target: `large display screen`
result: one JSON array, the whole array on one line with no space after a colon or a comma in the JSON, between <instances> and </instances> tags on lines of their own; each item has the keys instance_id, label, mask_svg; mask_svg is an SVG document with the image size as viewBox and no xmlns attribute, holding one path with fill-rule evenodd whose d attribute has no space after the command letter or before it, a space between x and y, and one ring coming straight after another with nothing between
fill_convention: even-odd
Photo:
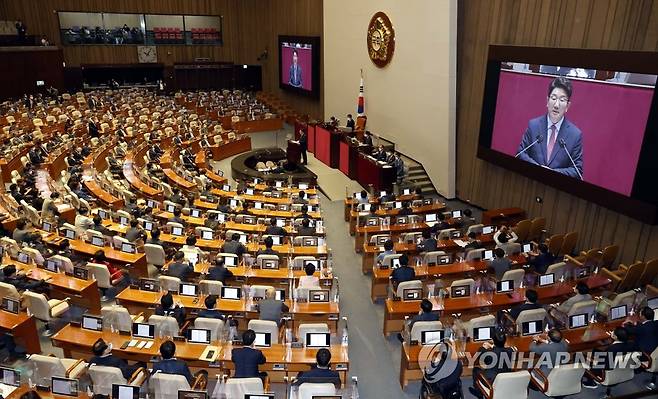
<instances>
[{"instance_id":1,"label":"large display screen","mask_svg":"<svg viewBox=\"0 0 658 399\"><path fill-rule=\"evenodd\" d=\"M317 97L319 96L319 64L320 44L318 37L284 36L279 36L279 66L280 88L306 95Z\"/></svg>"},{"instance_id":2,"label":"large display screen","mask_svg":"<svg viewBox=\"0 0 658 399\"><path fill-rule=\"evenodd\" d=\"M651 183L641 160L656 146L656 84L658 65L635 63L633 54L618 53L617 57L609 54L608 61L594 53L602 51L566 49L536 49L516 58L514 50L498 53L495 48L488 62L478 156L537 179L543 182L622 211L633 207L631 203L615 203L622 197L653 205L657 203L655 180ZM575 63L572 55L577 51L582 53ZM632 61L626 65L618 61L625 59ZM610 59L617 60L616 65L610 65Z\"/></svg>"}]
</instances>

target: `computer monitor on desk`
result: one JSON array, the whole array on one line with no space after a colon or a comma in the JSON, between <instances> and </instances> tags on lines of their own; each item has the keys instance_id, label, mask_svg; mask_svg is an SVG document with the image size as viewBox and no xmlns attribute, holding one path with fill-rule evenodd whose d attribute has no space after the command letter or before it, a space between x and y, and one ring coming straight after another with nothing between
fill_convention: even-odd
<instances>
[{"instance_id":1,"label":"computer monitor on desk","mask_svg":"<svg viewBox=\"0 0 658 399\"><path fill-rule=\"evenodd\" d=\"M79 385L77 379L72 379L52 376L51 381L52 393L56 395L61 395L74 397L78 397L78 389Z\"/></svg>"},{"instance_id":2,"label":"computer monitor on desk","mask_svg":"<svg viewBox=\"0 0 658 399\"><path fill-rule=\"evenodd\" d=\"M21 381L20 378L20 372L17 370L5 367L0 367L0 374L2 378L1 382L4 384L17 387L20 386Z\"/></svg>"},{"instance_id":3,"label":"computer monitor on desk","mask_svg":"<svg viewBox=\"0 0 658 399\"><path fill-rule=\"evenodd\" d=\"M494 327L478 327L473 330L473 341L477 342L481 341L485 341L489 340L493 338L494 331Z\"/></svg>"},{"instance_id":4,"label":"computer monitor on desk","mask_svg":"<svg viewBox=\"0 0 658 399\"><path fill-rule=\"evenodd\" d=\"M310 348L315 348L330 347L330 333L326 333L308 332L306 335L306 346Z\"/></svg>"},{"instance_id":5,"label":"computer monitor on desk","mask_svg":"<svg viewBox=\"0 0 658 399\"><path fill-rule=\"evenodd\" d=\"M589 322L588 315L587 313L583 313L585 314L580 314L569 316L569 329L573 329L587 326Z\"/></svg>"},{"instance_id":6,"label":"computer monitor on desk","mask_svg":"<svg viewBox=\"0 0 658 399\"><path fill-rule=\"evenodd\" d=\"M223 286L221 289L221 298L224 299L235 300L239 300L241 297L241 288L237 287Z\"/></svg>"},{"instance_id":7,"label":"computer monitor on desk","mask_svg":"<svg viewBox=\"0 0 658 399\"><path fill-rule=\"evenodd\" d=\"M117 384L112 384L112 392L111 399L139 399L140 386L136 386Z\"/></svg>"},{"instance_id":8,"label":"computer monitor on desk","mask_svg":"<svg viewBox=\"0 0 658 399\"><path fill-rule=\"evenodd\" d=\"M154 339L155 335L155 326L153 325L142 323L132 323L132 335L135 337L151 339Z\"/></svg>"}]
</instances>

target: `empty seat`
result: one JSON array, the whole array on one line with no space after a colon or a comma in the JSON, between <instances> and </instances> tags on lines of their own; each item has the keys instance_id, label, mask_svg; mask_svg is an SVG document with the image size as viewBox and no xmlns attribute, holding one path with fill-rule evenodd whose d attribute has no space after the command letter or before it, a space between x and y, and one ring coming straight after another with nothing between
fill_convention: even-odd
<instances>
[{"instance_id":1,"label":"empty seat","mask_svg":"<svg viewBox=\"0 0 658 399\"><path fill-rule=\"evenodd\" d=\"M39 354L31 354L28 360L33 373L32 380L35 384L43 386L51 386L51 376L70 378L76 379L83 375L88 365L81 359L60 358L52 356L47 356Z\"/></svg>"}]
</instances>

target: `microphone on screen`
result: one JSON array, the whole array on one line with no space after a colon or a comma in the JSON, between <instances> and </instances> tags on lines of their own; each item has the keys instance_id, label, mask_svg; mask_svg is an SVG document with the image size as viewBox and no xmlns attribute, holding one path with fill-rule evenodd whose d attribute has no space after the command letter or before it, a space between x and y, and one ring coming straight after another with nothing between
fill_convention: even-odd
<instances>
[{"instance_id":1,"label":"microphone on screen","mask_svg":"<svg viewBox=\"0 0 658 399\"><path fill-rule=\"evenodd\" d=\"M514 156L517 158L522 154L528 150L533 146L536 144L540 143L543 141L543 137L542 135L538 135L534 141L530 144L524 148Z\"/></svg>"},{"instance_id":2,"label":"microphone on screen","mask_svg":"<svg viewBox=\"0 0 658 399\"><path fill-rule=\"evenodd\" d=\"M565 140L563 138L559 140L559 145L564 149L568 156L572 164L578 175L580 180L583 180L582 174L576 165L568 149L567 149Z\"/></svg>"}]
</instances>

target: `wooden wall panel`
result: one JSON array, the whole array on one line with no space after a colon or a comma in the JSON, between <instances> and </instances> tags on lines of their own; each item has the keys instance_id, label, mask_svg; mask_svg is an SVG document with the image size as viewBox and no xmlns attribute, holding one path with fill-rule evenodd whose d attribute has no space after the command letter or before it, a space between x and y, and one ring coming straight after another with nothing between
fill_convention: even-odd
<instances>
[{"instance_id":1,"label":"wooden wall panel","mask_svg":"<svg viewBox=\"0 0 658 399\"><path fill-rule=\"evenodd\" d=\"M470 0L459 3L458 49L457 196L486 208L519 206L528 210L530 216L543 216L547 218L549 230L558 233L575 230L580 231L579 248L587 248L614 243L622 245L621 258L624 262L658 257L658 227L647 225L476 158L488 44L543 46L646 51L658 51L658 0ZM543 198L541 205L535 202L536 195Z\"/></svg>"},{"instance_id":2,"label":"wooden wall panel","mask_svg":"<svg viewBox=\"0 0 658 399\"><path fill-rule=\"evenodd\" d=\"M167 65L191 61L199 57L207 57L214 61L234 62L240 64L258 64L257 58L265 48L269 50L269 58L261 63L263 72L263 89L278 94L296 110L320 118L323 114L323 102L280 92L278 88L278 62L277 39L278 34L322 36L322 0L101 0L1 0L0 5L0 19L22 19L28 27L28 34L46 35L52 43L59 45L60 41L56 11L124 12L131 13L198 14L223 15L223 46L186 46L158 45L158 61ZM85 64L137 63L136 46L88 46L63 46L64 58L68 67Z\"/></svg>"}]
</instances>

